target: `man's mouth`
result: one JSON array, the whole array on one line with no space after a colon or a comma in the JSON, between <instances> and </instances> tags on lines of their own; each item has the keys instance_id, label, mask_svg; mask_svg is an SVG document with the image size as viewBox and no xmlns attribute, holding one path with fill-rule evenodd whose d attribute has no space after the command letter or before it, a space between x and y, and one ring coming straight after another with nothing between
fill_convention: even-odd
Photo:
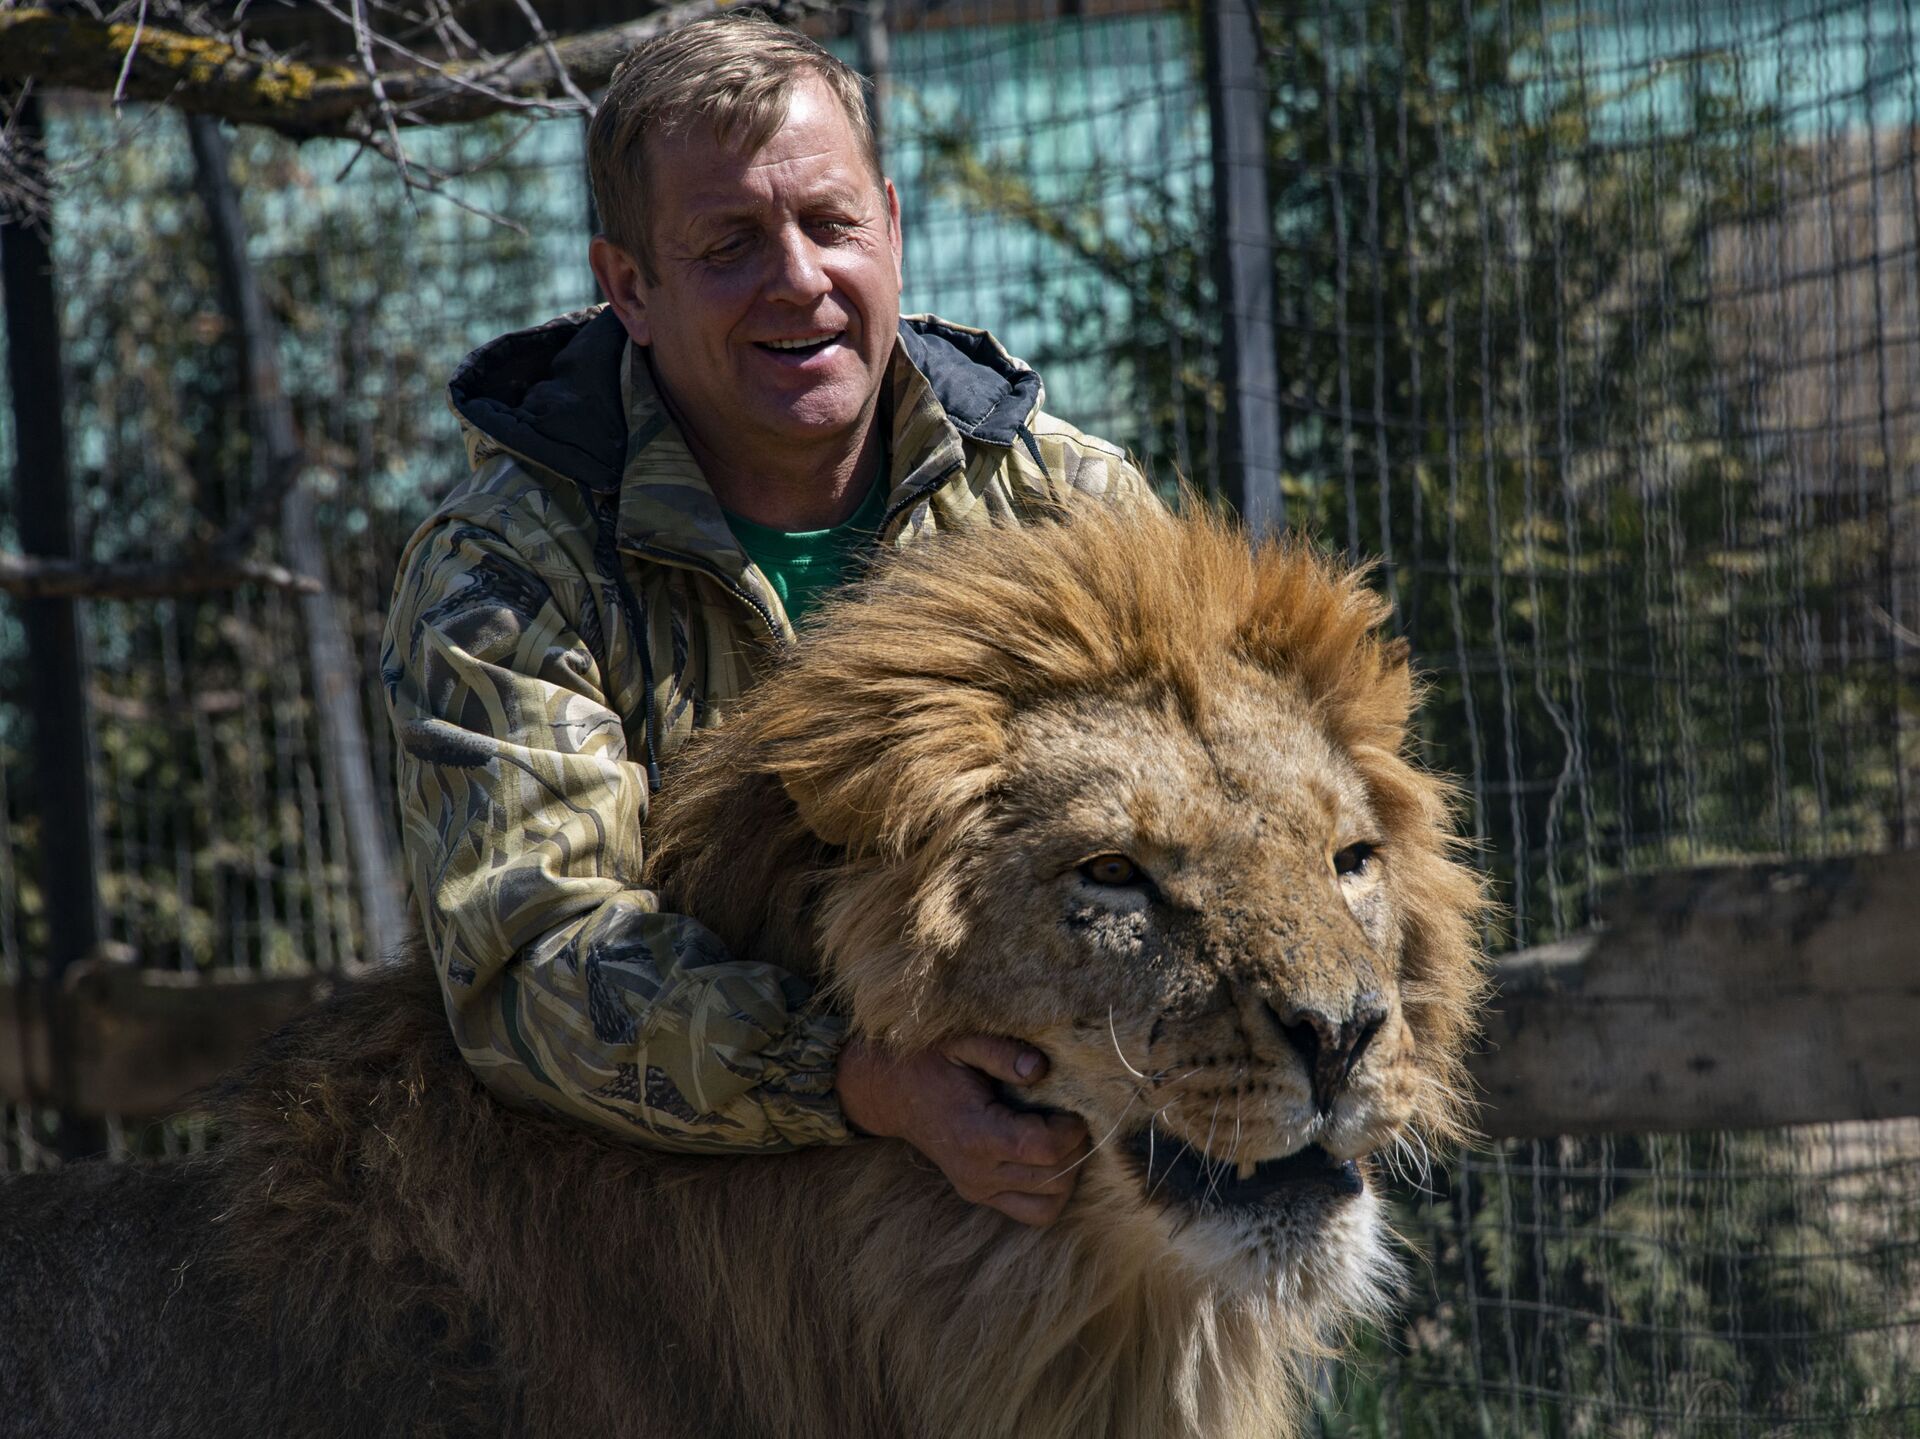
<instances>
[{"instance_id":1,"label":"man's mouth","mask_svg":"<svg viewBox=\"0 0 1920 1439\"><path fill-rule=\"evenodd\" d=\"M769 340L755 342L756 346L766 351L788 357L803 358L816 354L837 343L844 337L845 331L837 331L828 334Z\"/></svg>"},{"instance_id":2,"label":"man's mouth","mask_svg":"<svg viewBox=\"0 0 1920 1439\"><path fill-rule=\"evenodd\" d=\"M1305 1200L1336 1203L1362 1194L1366 1181L1356 1161L1338 1159L1316 1145L1308 1145L1284 1157L1249 1165L1214 1159L1180 1141L1144 1129L1126 1141L1126 1150L1140 1165L1148 1195L1196 1213L1284 1208Z\"/></svg>"}]
</instances>

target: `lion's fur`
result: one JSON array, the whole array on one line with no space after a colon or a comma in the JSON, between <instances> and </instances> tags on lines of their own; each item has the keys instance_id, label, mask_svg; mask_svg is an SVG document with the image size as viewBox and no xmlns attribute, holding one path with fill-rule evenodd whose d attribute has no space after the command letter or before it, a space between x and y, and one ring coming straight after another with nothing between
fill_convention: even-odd
<instances>
[{"instance_id":1,"label":"lion's fur","mask_svg":"<svg viewBox=\"0 0 1920 1439\"><path fill-rule=\"evenodd\" d=\"M1304 1359L1324 1353L1352 1312L1378 1300L1377 1265L1311 1255L1264 1287L1173 1261L1157 1222L1114 1223L1142 1203L1108 1153L1097 1153L1065 1218L1039 1232L962 1201L905 1145L870 1141L785 1155L687 1158L632 1148L495 1105L452 1047L428 966L400 964L278 1034L216 1097L226 1144L192 1169L207 1219L147 1257L178 1275L172 1316L126 1314L128 1327L225 1326L234 1364L219 1392L153 1397L164 1376L51 1433L480 1433L786 1436L1018 1435L1028 1439L1272 1436L1292 1428ZM1412 692L1403 656L1377 636L1385 607L1353 576L1295 546L1259 551L1215 521L1087 509L1067 522L953 538L898 559L842 602L740 710L677 763L651 826L650 879L742 953L814 973L869 1033L909 1044L1009 1019L948 981L957 966L983 966L996 904L964 857L993 853L1003 821L996 809L1024 708L1072 695L1205 717L1223 671L1244 665L1281 675L1359 771L1389 833L1403 931L1393 938L1408 1026L1432 1080L1410 1122L1444 1134L1458 1124L1459 1059L1479 981L1472 936L1480 889L1449 857L1445 790L1403 758ZM46 1404L29 1367L59 1362L0 1345L0 1403ZM1332 1252L1348 1245L1337 1217L1316 1239ZM1134 1043L1137 1016L1121 1015L1113 1047ZM0 1232L23 1190L0 1188ZM127 1257L76 1257L88 1273ZM14 1278L0 1244L0 1292Z\"/></svg>"}]
</instances>

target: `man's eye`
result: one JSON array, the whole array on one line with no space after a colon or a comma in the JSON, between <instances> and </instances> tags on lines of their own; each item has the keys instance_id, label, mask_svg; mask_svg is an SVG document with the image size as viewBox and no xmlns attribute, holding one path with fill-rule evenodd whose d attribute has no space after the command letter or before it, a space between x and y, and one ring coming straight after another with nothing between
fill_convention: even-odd
<instances>
[{"instance_id":1,"label":"man's eye","mask_svg":"<svg viewBox=\"0 0 1920 1439\"><path fill-rule=\"evenodd\" d=\"M1122 854L1102 854L1083 861L1078 867L1080 874L1092 883L1105 886L1126 886L1140 883L1144 878L1144 873L1132 860Z\"/></svg>"},{"instance_id":2,"label":"man's eye","mask_svg":"<svg viewBox=\"0 0 1920 1439\"><path fill-rule=\"evenodd\" d=\"M707 259L723 263L744 257L751 247L751 240L743 235L736 235L722 241L709 250Z\"/></svg>"},{"instance_id":3,"label":"man's eye","mask_svg":"<svg viewBox=\"0 0 1920 1439\"><path fill-rule=\"evenodd\" d=\"M1376 850L1374 845L1363 842L1356 842L1336 851L1332 858L1336 874L1344 876L1362 873L1366 869Z\"/></svg>"}]
</instances>

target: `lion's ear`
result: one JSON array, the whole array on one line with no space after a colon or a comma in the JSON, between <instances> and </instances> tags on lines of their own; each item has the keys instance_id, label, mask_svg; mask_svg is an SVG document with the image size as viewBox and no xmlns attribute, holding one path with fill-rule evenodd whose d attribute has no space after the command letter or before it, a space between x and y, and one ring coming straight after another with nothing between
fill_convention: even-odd
<instances>
[{"instance_id":1,"label":"lion's ear","mask_svg":"<svg viewBox=\"0 0 1920 1439\"><path fill-rule=\"evenodd\" d=\"M1409 670L1411 665L1411 643L1405 636L1394 636L1383 641L1380 651L1381 669L1383 674L1397 670Z\"/></svg>"},{"instance_id":2,"label":"lion's ear","mask_svg":"<svg viewBox=\"0 0 1920 1439\"><path fill-rule=\"evenodd\" d=\"M781 778L782 786L802 821L815 836L825 843L840 848L848 847L854 836L854 814L852 808L841 799L836 802L836 791L827 789L804 777L784 774Z\"/></svg>"},{"instance_id":3,"label":"lion's ear","mask_svg":"<svg viewBox=\"0 0 1920 1439\"><path fill-rule=\"evenodd\" d=\"M799 765L774 771L801 821L822 843L854 853L900 856L916 850L935 834L969 822L978 815L980 806L1003 776L1002 768L958 742L946 741L932 754L901 753L902 746L868 755L865 763L844 767Z\"/></svg>"}]
</instances>

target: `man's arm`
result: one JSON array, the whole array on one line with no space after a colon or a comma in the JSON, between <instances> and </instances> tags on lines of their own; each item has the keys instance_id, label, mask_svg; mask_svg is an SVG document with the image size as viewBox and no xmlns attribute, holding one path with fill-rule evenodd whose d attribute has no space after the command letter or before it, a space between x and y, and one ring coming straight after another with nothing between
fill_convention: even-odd
<instances>
[{"instance_id":1,"label":"man's arm","mask_svg":"<svg viewBox=\"0 0 1920 1439\"><path fill-rule=\"evenodd\" d=\"M593 604L585 585L558 595L499 533L453 517L427 530L408 548L389 621L382 668L399 748L398 767L408 869L460 1049L488 1087L508 1102L551 1109L661 1148L744 1151L843 1141L849 1135L832 1088L845 1020L811 1006L808 985L771 965L732 960L710 932L689 917L662 912L656 894L639 887L647 793L643 771L628 759L624 726L608 704L596 657L580 635L579 607Z\"/></svg>"}]
</instances>

